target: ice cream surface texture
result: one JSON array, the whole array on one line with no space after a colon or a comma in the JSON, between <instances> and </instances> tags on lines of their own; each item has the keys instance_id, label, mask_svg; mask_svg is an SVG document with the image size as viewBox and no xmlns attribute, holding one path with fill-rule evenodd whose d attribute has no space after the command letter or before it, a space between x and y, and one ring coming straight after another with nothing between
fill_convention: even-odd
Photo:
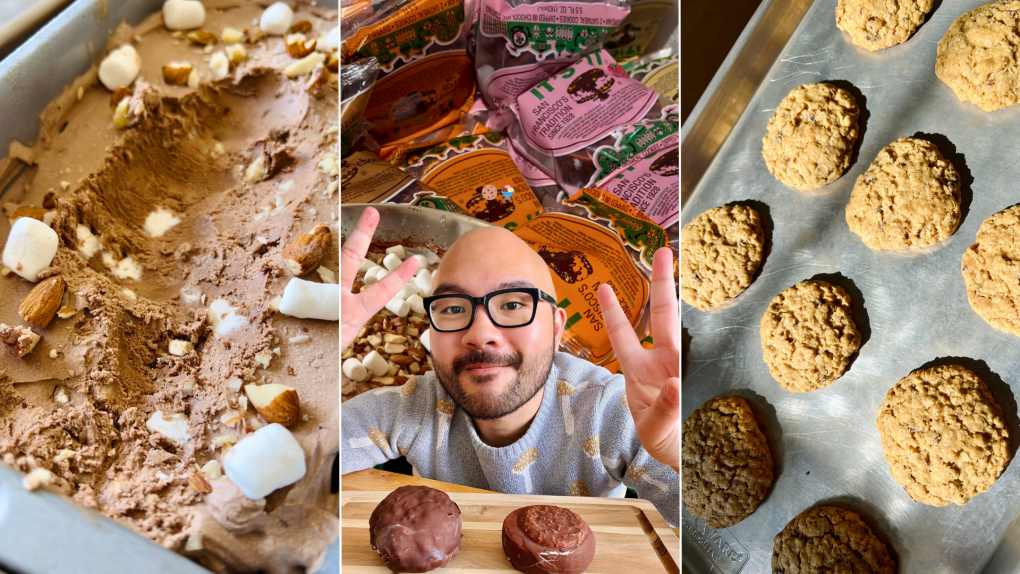
<instances>
[{"instance_id":1,"label":"ice cream surface texture","mask_svg":"<svg viewBox=\"0 0 1020 574\"><path fill-rule=\"evenodd\" d=\"M315 266L299 279L319 284L335 283L338 270L338 97L327 35L337 26L337 12L295 0L290 35L262 34L258 25L270 2L203 0L204 20L198 29L170 31L159 11L136 26L120 25L103 54L131 45L141 64L129 87L114 93L98 79L102 57L43 111L38 141L32 148L15 142L0 167L5 174L21 163L30 166L3 195L0 241L6 242L18 216L34 217L57 233L57 252L35 282L5 268L0 277L0 324L29 328L41 338L33 350L18 358L0 346L0 459L25 473L41 467L56 475L49 485L216 572L289 573L313 569L339 533L339 497L332 489L332 469L339 452L339 353L336 321L290 316L278 311L286 285L294 278L283 257L284 248L320 224L333 231L310 249L296 250ZM247 483L275 487L265 498L248 499L223 471L225 453L241 442L261 449L287 444L291 469L305 468L271 477L245 477ZM274 461L277 453L246 452L245 456ZM263 427L278 440L250 440ZM273 393L253 393L252 388L273 383ZM311 315L329 317L310 300ZM66 286L62 296L55 294L58 275Z\"/></svg>"}]
</instances>

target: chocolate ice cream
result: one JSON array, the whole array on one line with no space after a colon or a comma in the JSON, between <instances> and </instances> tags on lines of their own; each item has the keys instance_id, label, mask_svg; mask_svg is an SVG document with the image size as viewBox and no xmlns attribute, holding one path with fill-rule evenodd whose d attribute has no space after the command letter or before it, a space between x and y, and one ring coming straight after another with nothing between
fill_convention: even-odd
<instances>
[{"instance_id":1,"label":"chocolate ice cream","mask_svg":"<svg viewBox=\"0 0 1020 574\"><path fill-rule=\"evenodd\" d=\"M97 80L99 64L74 81L42 114L40 138L33 148L14 143L0 166L0 174L10 175L21 163L30 167L4 194L0 238L8 238L15 214L30 214L50 225L59 237L58 252L39 278L60 276L67 285L58 316L45 328L31 327L42 338L32 351L18 359L0 346L0 454L4 463L25 472L44 467L60 478L51 485L170 549L182 552L216 572L288 572L310 570L339 532L339 497L332 489L332 470L338 451L338 323L283 315L275 309L292 274L281 257L285 247L320 223L333 229L333 239L317 267L301 279L335 284L339 258L337 177L338 127L336 76L325 69L331 50L328 33L337 26L337 12L297 1L291 31L304 33L302 48L323 54L323 65L298 76L285 36L262 34L257 23L269 2L204 0L206 37L168 30L158 12L134 28L122 23L106 49L132 44L141 58L141 71L128 92L113 93ZM307 473L295 483L256 501L245 497L221 471L224 450L270 421L249 404L243 385L279 383L297 390L301 414L289 428L305 453ZM0 278L0 324L29 327L18 308L35 285L5 267ZM197 74L190 85L171 85L163 70L170 63L190 63ZM213 79L220 51L232 59L225 79ZM245 33L242 42L227 45L228 27Z\"/></svg>"}]
</instances>

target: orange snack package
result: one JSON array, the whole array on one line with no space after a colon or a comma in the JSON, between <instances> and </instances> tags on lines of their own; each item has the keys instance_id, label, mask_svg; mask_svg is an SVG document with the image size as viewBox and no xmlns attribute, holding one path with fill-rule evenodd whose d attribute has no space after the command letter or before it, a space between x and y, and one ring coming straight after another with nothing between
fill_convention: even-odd
<instances>
[{"instance_id":1,"label":"orange snack package","mask_svg":"<svg viewBox=\"0 0 1020 574\"><path fill-rule=\"evenodd\" d=\"M451 139L429 149L408 151L405 156L404 170L438 193L448 198L473 217L513 230L542 214L541 204L517 168L508 151L506 138L499 133L490 131Z\"/></svg>"}]
</instances>

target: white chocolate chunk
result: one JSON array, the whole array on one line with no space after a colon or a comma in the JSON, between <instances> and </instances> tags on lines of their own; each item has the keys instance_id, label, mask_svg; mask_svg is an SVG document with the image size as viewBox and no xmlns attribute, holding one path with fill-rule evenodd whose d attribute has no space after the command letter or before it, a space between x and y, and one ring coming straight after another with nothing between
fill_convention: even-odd
<instances>
[{"instance_id":1,"label":"white chocolate chunk","mask_svg":"<svg viewBox=\"0 0 1020 574\"><path fill-rule=\"evenodd\" d=\"M263 427L246 436L227 452L223 460L224 471L226 475L247 498L255 500L263 498L279 488L292 484L302 478L306 474L305 455L299 443L287 429L277 422Z\"/></svg>"},{"instance_id":2,"label":"white chocolate chunk","mask_svg":"<svg viewBox=\"0 0 1020 574\"><path fill-rule=\"evenodd\" d=\"M161 237L169 230L180 223L181 219L171 211L162 207L157 207L156 210L148 214L143 227L143 231L151 237Z\"/></svg>"}]
</instances>

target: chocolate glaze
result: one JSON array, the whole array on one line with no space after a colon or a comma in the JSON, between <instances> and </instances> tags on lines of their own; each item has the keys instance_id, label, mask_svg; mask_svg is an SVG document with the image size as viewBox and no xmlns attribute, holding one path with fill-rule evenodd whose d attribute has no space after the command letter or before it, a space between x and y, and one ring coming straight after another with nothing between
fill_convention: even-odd
<instances>
[{"instance_id":1,"label":"chocolate glaze","mask_svg":"<svg viewBox=\"0 0 1020 574\"><path fill-rule=\"evenodd\" d=\"M595 538L589 526L578 515L567 509L548 505L538 505L520 508L512 512L504 519L502 533L503 550L515 569L528 574L581 574L593 560L595 550Z\"/></svg>"},{"instance_id":2,"label":"chocolate glaze","mask_svg":"<svg viewBox=\"0 0 1020 574\"><path fill-rule=\"evenodd\" d=\"M462 537L461 513L458 506L443 492L424 486L405 486L398 488L379 503L369 519L371 547L378 552L388 568L395 573L404 572L421 573L444 566L460 553Z\"/></svg>"}]
</instances>

